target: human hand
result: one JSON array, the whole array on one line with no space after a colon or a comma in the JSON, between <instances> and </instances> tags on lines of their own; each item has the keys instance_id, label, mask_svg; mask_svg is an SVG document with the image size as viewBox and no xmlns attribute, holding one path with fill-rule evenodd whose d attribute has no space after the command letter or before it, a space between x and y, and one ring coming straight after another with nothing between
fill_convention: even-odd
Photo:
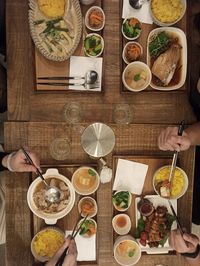
<instances>
[{"instance_id":1,"label":"human hand","mask_svg":"<svg viewBox=\"0 0 200 266\"><path fill-rule=\"evenodd\" d=\"M67 253L67 254L62 265L63 266L75 266L77 265L76 261L77 255L77 250L75 241L69 236L66 239L66 240L63 245L51 259L50 261L45 264L45 266L55 266L58 260L62 254L65 249L65 248L69 247Z\"/></svg>"},{"instance_id":2,"label":"human hand","mask_svg":"<svg viewBox=\"0 0 200 266\"><path fill-rule=\"evenodd\" d=\"M196 235L192 234L185 233L182 235L180 231L181 230L177 230L179 229L171 231L169 239L169 243L171 247L179 253L192 253L196 251L197 246L199 243L199 239Z\"/></svg>"},{"instance_id":3,"label":"human hand","mask_svg":"<svg viewBox=\"0 0 200 266\"><path fill-rule=\"evenodd\" d=\"M174 151L174 150L179 151L187 150L191 146L191 142L189 137L187 133L184 130L182 136L178 136L178 127L167 127L167 128L163 130L160 134L158 138L158 145L159 149L163 150L167 150Z\"/></svg>"},{"instance_id":4,"label":"human hand","mask_svg":"<svg viewBox=\"0 0 200 266\"><path fill-rule=\"evenodd\" d=\"M17 153L12 153L11 155L7 155L3 158L2 163L3 166L11 169L15 172L35 172L36 170L36 168L28 163L27 162L26 157L22 151L21 149L16 152ZM27 150L26 150L36 167L40 169L40 162L38 157L35 152L34 152Z\"/></svg>"}]
</instances>

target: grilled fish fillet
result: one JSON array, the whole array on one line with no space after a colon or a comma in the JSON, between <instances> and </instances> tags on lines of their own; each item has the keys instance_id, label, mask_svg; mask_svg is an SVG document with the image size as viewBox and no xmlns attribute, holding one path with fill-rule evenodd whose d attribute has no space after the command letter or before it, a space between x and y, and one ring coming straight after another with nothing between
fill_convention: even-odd
<instances>
[{"instance_id":1,"label":"grilled fish fillet","mask_svg":"<svg viewBox=\"0 0 200 266\"><path fill-rule=\"evenodd\" d=\"M181 56L181 49L182 47L178 44L172 44L170 48L159 56L155 61L152 68L152 72L164 85L164 86L168 85L171 80L172 79L177 66L179 60Z\"/></svg>"}]
</instances>

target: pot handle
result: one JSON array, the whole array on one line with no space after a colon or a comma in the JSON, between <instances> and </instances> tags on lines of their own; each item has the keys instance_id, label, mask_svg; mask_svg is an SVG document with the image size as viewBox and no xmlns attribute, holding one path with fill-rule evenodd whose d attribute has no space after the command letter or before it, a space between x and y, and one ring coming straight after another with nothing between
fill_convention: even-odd
<instances>
[{"instance_id":1,"label":"pot handle","mask_svg":"<svg viewBox=\"0 0 200 266\"><path fill-rule=\"evenodd\" d=\"M47 170L45 174L46 175L58 175L59 174L58 169L54 168L51 168L47 169Z\"/></svg>"},{"instance_id":2,"label":"pot handle","mask_svg":"<svg viewBox=\"0 0 200 266\"><path fill-rule=\"evenodd\" d=\"M52 225L57 223L57 219L49 219L45 218L44 220L46 224L51 225Z\"/></svg>"}]
</instances>

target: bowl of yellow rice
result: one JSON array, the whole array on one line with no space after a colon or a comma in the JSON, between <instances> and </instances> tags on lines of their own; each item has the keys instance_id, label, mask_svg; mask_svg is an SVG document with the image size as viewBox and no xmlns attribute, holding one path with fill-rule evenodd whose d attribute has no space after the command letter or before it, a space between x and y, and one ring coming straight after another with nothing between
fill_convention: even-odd
<instances>
[{"instance_id":1,"label":"bowl of yellow rice","mask_svg":"<svg viewBox=\"0 0 200 266\"><path fill-rule=\"evenodd\" d=\"M154 23L160 26L170 26L175 24L179 21L181 20L185 13L186 9L186 0L151 0L150 5L151 8L150 9L151 13Z\"/></svg>"},{"instance_id":2,"label":"bowl of yellow rice","mask_svg":"<svg viewBox=\"0 0 200 266\"><path fill-rule=\"evenodd\" d=\"M33 238L31 242L31 251L36 260L43 262L49 261L63 244L65 240L65 235L63 231L56 227L46 227L37 233Z\"/></svg>"},{"instance_id":3,"label":"bowl of yellow rice","mask_svg":"<svg viewBox=\"0 0 200 266\"><path fill-rule=\"evenodd\" d=\"M184 171L184 170L179 167L176 166L176 167L173 178L171 179L170 186L170 195L168 198L166 195L166 198L173 199L177 199L183 196L187 190L188 186L188 179L187 175ZM171 165L167 165L160 168L154 173L153 180L153 186L156 193L161 196L164 197L161 192L161 187L165 186L168 182L170 173Z\"/></svg>"}]
</instances>

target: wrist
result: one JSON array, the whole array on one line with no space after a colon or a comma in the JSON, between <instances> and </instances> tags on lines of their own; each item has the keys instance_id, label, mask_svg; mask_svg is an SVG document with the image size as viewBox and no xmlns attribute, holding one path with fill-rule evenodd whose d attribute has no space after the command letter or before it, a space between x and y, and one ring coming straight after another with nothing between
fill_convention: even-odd
<instances>
[{"instance_id":1,"label":"wrist","mask_svg":"<svg viewBox=\"0 0 200 266\"><path fill-rule=\"evenodd\" d=\"M199 255L200 251L200 247L199 243L196 247L196 250L194 252L190 253L181 253L181 255L189 258L195 258Z\"/></svg>"},{"instance_id":2,"label":"wrist","mask_svg":"<svg viewBox=\"0 0 200 266\"><path fill-rule=\"evenodd\" d=\"M14 152L10 153L10 154L5 156L2 161L2 165L8 169L9 171L14 172L15 171L12 166L12 160L13 156L17 153L15 152Z\"/></svg>"}]
</instances>

